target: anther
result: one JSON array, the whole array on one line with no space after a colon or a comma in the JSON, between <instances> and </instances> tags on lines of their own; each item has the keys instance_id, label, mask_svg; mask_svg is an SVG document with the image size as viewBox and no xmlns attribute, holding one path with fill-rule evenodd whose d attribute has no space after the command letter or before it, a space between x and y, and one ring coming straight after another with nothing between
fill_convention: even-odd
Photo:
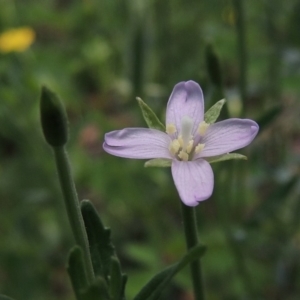
<instances>
[{"instance_id":1,"label":"anther","mask_svg":"<svg viewBox=\"0 0 300 300\"><path fill-rule=\"evenodd\" d=\"M180 144L178 140L176 139L172 141L170 145L170 148L169 149L172 155L177 155L175 154L179 151L180 147Z\"/></svg>"},{"instance_id":2,"label":"anther","mask_svg":"<svg viewBox=\"0 0 300 300\"><path fill-rule=\"evenodd\" d=\"M204 149L205 145L206 144L203 144L199 143L195 148L195 153L198 154L199 153Z\"/></svg>"},{"instance_id":3,"label":"anther","mask_svg":"<svg viewBox=\"0 0 300 300\"><path fill-rule=\"evenodd\" d=\"M194 143L194 141L192 140L190 140L188 145L186 149L186 151L188 154L192 151Z\"/></svg>"},{"instance_id":4,"label":"anther","mask_svg":"<svg viewBox=\"0 0 300 300\"><path fill-rule=\"evenodd\" d=\"M199 125L198 129L198 133L202 136L205 135L206 132L209 126L209 124L204 121L202 121Z\"/></svg>"},{"instance_id":5,"label":"anther","mask_svg":"<svg viewBox=\"0 0 300 300\"><path fill-rule=\"evenodd\" d=\"M189 156L188 155L187 153L181 150L178 155L179 158L183 161L188 161Z\"/></svg>"},{"instance_id":6,"label":"anther","mask_svg":"<svg viewBox=\"0 0 300 300\"><path fill-rule=\"evenodd\" d=\"M175 134L177 130L176 129L176 128L174 124L167 124L166 127L166 133L170 135L174 134L174 132Z\"/></svg>"}]
</instances>

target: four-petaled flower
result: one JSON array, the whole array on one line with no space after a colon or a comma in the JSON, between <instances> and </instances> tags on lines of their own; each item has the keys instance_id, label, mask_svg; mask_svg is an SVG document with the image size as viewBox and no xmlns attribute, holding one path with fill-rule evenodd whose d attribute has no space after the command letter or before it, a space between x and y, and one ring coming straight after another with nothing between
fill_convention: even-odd
<instances>
[{"instance_id":1,"label":"four-petaled flower","mask_svg":"<svg viewBox=\"0 0 300 300\"><path fill-rule=\"evenodd\" d=\"M180 197L184 204L188 206L196 206L200 201L208 199L212 194L214 182L214 176L210 164L204 159L228 153L246 146L251 143L257 133L259 128L256 122L248 119L244 119L232 118L212 124L207 124L204 120L204 101L202 91L199 85L195 81L179 82L174 88L172 93L169 99L166 111L166 133L155 129L141 128L128 128L110 132L105 135L105 141L103 145L104 150L109 153L116 156L137 159L148 159L159 158L172 160L171 170L174 181Z\"/></svg>"}]
</instances>

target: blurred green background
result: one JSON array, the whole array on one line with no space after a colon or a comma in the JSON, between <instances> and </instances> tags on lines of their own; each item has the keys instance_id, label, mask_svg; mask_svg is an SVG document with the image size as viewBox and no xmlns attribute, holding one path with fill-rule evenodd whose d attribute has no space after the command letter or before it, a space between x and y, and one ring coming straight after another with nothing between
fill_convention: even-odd
<instances>
[{"instance_id":1,"label":"blurred green background","mask_svg":"<svg viewBox=\"0 0 300 300\"><path fill-rule=\"evenodd\" d=\"M259 135L251 145L239 152L248 156L248 161L228 161L213 165L215 173L215 185L213 197L197 206L200 240L209 247L203 262L208 299L275 299L297 300L300 295L300 203L299 199L300 107L300 2L296 0L233 1L225 0L42 0L0 0L0 292L19 300L74 299L65 267L68 251L74 243L62 201L51 149L46 145L41 132L39 116L39 97L41 85L45 84L61 96L67 109L70 126L69 154L80 199L92 199L106 225L112 228L112 236L124 270L129 276L127 295L129 300L157 271L181 258L185 249L179 201L169 169L144 169L142 161L128 160L110 156L102 150L103 135L108 131L132 126L146 127L134 98L139 95L164 120L165 106L174 85L179 81L196 80L203 88L207 110L211 104L224 97L228 100L223 115L255 119L262 126ZM178 275L164 295L162 299L193 300L188 269ZM211 49L217 54L222 74L222 85L219 80L218 67Z\"/></svg>"}]
</instances>

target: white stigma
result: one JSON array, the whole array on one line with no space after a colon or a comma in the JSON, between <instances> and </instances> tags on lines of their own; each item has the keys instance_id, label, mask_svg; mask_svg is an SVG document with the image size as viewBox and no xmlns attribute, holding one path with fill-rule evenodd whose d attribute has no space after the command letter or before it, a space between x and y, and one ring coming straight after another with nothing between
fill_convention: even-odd
<instances>
[{"instance_id":1,"label":"white stigma","mask_svg":"<svg viewBox=\"0 0 300 300\"><path fill-rule=\"evenodd\" d=\"M194 121L189 117L188 116L184 116L182 119L181 124L181 136L183 144L182 147L184 151L185 151L189 144L191 137L192 130Z\"/></svg>"}]
</instances>

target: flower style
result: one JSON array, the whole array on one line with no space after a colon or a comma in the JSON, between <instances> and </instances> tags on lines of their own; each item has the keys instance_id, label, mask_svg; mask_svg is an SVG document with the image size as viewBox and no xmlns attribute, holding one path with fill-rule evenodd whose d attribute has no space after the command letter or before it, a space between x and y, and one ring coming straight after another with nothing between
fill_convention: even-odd
<instances>
[{"instance_id":1,"label":"flower style","mask_svg":"<svg viewBox=\"0 0 300 300\"><path fill-rule=\"evenodd\" d=\"M246 146L251 143L257 133L259 128L256 122L248 119L243 119L233 118L218 122L213 124L209 124L204 121L204 102L202 90L196 82L191 81L177 83L174 88L167 105L166 114L166 132L147 128L128 128L110 132L105 135L105 141L103 145L104 150L113 155L121 157L137 159L150 159L159 158L172 160L171 168L174 181L180 197L184 204L188 206L196 206L201 201L208 199L212 194L214 183L214 177L212 169L206 158L212 157L228 153Z\"/></svg>"}]
</instances>

